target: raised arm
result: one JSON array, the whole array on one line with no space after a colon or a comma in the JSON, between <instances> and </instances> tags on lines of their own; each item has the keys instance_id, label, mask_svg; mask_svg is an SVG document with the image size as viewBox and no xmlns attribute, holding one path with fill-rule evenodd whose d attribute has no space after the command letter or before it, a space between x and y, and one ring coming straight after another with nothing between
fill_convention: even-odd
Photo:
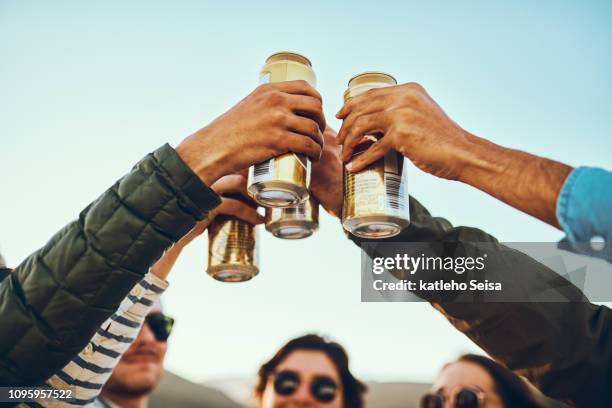
<instances>
[{"instance_id":1,"label":"raised arm","mask_svg":"<svg viewBox=\"0 0 612 408\"><path fill-rule=\"evenodd\" d=\"M554 398L572 400L579 406L609 406L612 402L612 388L609 362L612 358L612 314L608 308L588 303L580 290L548 268L522 253L501 244L492 236L477 228L454 226L446 219L433 216L412 196L410 202L411 225L399 235L391 239L365 241L349 234L355 245L371 242L367 249L369 256L394 257L398 249L379 243L427 243L426 248L432 255L457 257L469 255L473 257L488 255L488 259L497 261L496 267L485 268L483 278L502 283L504 288L510 288L515 302L453 302L455 293L416 291L417 295L428 301L449 320L451 324L500 362L528 378L546 394ZM338 178L342 167L339 148L332 143L335 133L329 128L325 134L327 143L321 160L313 166L312 192L330 214L338 214L342 204L342 177ZM518 296L526 299L551 285L551 281L557 283L555 299L564 300L558 303L519 302ZM450 278L448 273L433 270L424 275L431 281ZM467 279L468 273L453 278L459 281Z\"/></svg>"},{"instance_id":2,"label":"raised arm","mask_svg":"<svg viewBox=\"0 0 612 408\"><path fill-rule=\"evenodd\" d=\"M71 360L89 341L97 328L116 311L121 301L166 249L182 237L220 203L218 195L207 187L221 177L286 152L304 153L316 161L319 157L322 143L321 129L325 127L320 95L304 81L293 81L283 83L262 85L219 118L187 138L175 150L166 145L149 155L83 211L78 219L69 224L23 262L0 285L0 386L40 384Z\"/></svg>"},{"instance_id":3,"label":"raised arm","mask_svg":"<svg viewBox=\"0 0 612 408\"><path fill-rule=\"evenodd\" d=\"M86 347L60 371L47 380L47 384L57 389L74 388L76 401L70 402L55 401L51 404L47 401L38 401L44 406L62 407L81 406L92 403L99 395L103 386L109 379L113 370L126 350L132 345L142 327L146 317L168 286L167 279L177 259L184 248L205 231L216 215L220 214L231 215L253 224L263 223L263 218L257 213L256 209L241 201L223 197L220 205L209 213L206 219L197 223L193 229L170 248L164 254L151 268L149 273L128 293L115 313L101 325ZM230 175L222 178L211 187L219 194L245 192L246 179L239 175Z\"/></svg>"}]
</instances>

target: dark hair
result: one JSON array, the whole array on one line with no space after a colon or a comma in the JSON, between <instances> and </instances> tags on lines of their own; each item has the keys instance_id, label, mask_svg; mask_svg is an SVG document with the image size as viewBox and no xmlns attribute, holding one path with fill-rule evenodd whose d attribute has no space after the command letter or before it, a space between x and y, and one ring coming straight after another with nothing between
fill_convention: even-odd
<instances>
[{"instance_id":1,"label":"dark hair","mask_svg":"<svg viewBox=\"0 0 612 408\"><path fill-rule=\"evenodd\" d=\"M278 350L272 358L261 366L258 372L258 380L254 392L256 399L261 400L264 391L267 383L270 376L281 362L292 352L298 350L311 350L320 351L326 354L333 362L340 375L342 383L344 406L352 408L359 408L363 407L363 395L366 390L366 386L352 375L349 369L348 355L342 346L338 343L329 341L318 335L314 334L308 334L291 340Z\"/></svg>"},{"instance_id":2,"label":"dark hair","mask_svg":"<svg viewBox=\"0 0 612 408\"><path fill-rule=\"evenodd\" d=\"M497 362L485 356L470 354L466 354L459 357L457 361L473 363L484 369L492 378L497 392L505 407L540 408L544 406L538 402L533 392L526 382L509 369Z\"/></svg>"}]
</instances>

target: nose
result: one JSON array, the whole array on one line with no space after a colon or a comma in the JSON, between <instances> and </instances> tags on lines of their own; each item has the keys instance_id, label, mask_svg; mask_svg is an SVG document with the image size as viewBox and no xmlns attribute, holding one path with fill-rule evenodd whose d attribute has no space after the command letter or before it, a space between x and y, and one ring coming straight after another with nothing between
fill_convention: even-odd
<instances>
[{"instance_id":1,"label":"nose","mask_svg":"<svg viewBox=\"0 0 612 408\"><path fill-rule=\"evenodd\" d=\"M299 388L296 391L292 396L292 403L298 407L304 408L308 407L312 407L316 406L316 401L313 399L307 384L300 384Z\"/></svg>"}]
</instances>

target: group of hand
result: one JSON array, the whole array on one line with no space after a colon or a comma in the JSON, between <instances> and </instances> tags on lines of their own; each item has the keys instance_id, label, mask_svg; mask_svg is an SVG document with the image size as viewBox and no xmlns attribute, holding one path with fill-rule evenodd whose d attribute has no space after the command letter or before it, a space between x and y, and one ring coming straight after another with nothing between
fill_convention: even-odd
<instances>
[{"instance_id":1,"label":"group of hand","mask_svg":"<svg viewBox=\"0 0 612 408\"><path fill-rule=\"evenodd\" d=\"M223 203L178 244L185 245L204 231L217 214L232 215L253 224L263 223L263 219L252 206L232 198L223 197L226 193L241 193L246 197L246 170L249 166L288 152L304 154L312 160L311 192L328 213L340 217L342 208L342 162L348 162L348 171L359 171L392 149L399 151L420 168L437 176L452 179L457 178L461 171L462 162L448 157L462 157L459 153L468 141L465 131L449 118L420 85L413 83L371 90L349 100L335 116L344 121L338 133L326 126L321 95L305 81L289 81L262 85L225 113L184 140L176 149L179 154L201 179L221 195ZM364 153L351 160L353 150L361 138L368 134L380 134L384 136Z\"/></svg>"}]
</instances>

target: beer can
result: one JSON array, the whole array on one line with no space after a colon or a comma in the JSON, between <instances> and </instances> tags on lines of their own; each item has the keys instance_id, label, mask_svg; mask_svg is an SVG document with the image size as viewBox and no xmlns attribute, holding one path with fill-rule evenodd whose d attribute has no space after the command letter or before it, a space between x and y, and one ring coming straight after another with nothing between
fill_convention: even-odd
<instances>
[{"instance_id":1,"label":"beer can","mask_svg":"<svg viewBox=\"0 0 612 408\"><path fill-rule=\"evenodd\" d=\"M208 266L207 273L217 280L227 282L238 282L250 280L259 273L258 264L257 232L255 226L232 216L218 215L208 228Z\"/></svg>"},{"instance_id":2,"label":"beer can","mask_svg":"<svg viewBox=\"0 0 612 408\"><path fill-rule=\"evenodd\" d=\"M292 153L286 153L250 167L248 175L248 191L250 196L259 204L265 207L281 208L295 206L305 201L309 196L310 174L310 160L304 155ZM295 80L304 80L314 87L316 86L316 78L310 61L305 57L299 54L291 52L279 52L268 57L265 64L260 73L260 83L271 83Z\"/></svg>"},{"instance_id":3,"label":"beer can","mask_svg":"<svg viewBox=\"0 0 612 408\"><path fill-rule=\"evenodd\" d=\"M410 221L406 168L403 155L392 149L383 157L369 165L361 171L356 173L349 172L344 167L344 197L342 219L343 227L349 232L361 238L380 239L395 236L408 226ZM365 72L354 77L348 82L348 87L344 94L344 102L371 89L396 85L396 80L391 75L380 72ZM353 158L362 153L378 140L381 135L365 135L354 150Z\"/></svg>"},{"instance_id":4,"label":"beer can","mask_svg":"<svg viewBox=\"0 0 612 408\"><path fill-rule=\"evenodd\" d=\"M289 239L299 239L308 237L318 230L319 226L318 220L319 206L315 199L311 196L307 201L295 207L281 208L266 208L265 213L265 228L278 238Z\"/></svg>"}]
</instances>

